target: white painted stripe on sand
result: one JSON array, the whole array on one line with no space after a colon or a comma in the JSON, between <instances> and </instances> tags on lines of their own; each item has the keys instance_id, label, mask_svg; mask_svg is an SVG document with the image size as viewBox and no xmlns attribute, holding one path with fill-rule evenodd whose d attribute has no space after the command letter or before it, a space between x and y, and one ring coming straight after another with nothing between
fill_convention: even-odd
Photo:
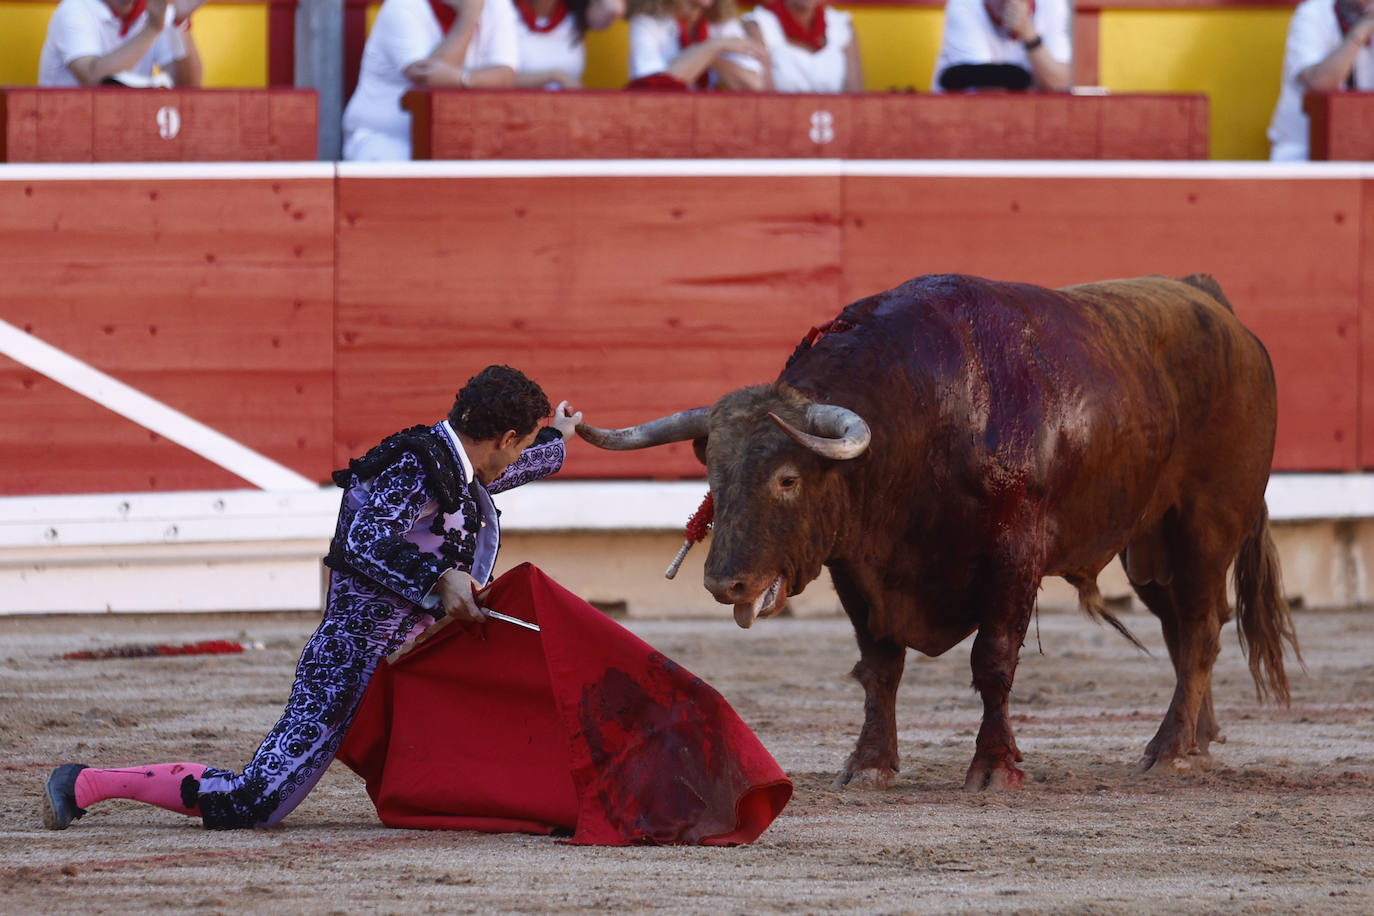
<instances>
[{"instance_id":1,"label":"white painted stripe on sand","mask_svg":"<svg viewBox=\"0 0 1374 916\"><path fill-rule=\"evenodd\" d=\"M267 490L317 489L317 485L302 475L248 448L240 443L94 368L15 326L0 319L0 352L72 390L228 470L254 485Z\"/></svg>"}]
</instances>

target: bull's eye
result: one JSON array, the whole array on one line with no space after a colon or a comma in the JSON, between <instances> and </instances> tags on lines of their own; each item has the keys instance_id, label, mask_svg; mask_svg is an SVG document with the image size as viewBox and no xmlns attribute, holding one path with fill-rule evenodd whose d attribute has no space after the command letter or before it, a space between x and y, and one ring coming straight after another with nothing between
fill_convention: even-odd
<instances>
[{"instance_id":1,"label":"bull's eye","mask_svg":"<svg viewBox=\"0 0 1374 916\"><path fill-rule=\"evenodd\" d=\"M773 475L773 490L776 497L782 499L793 499L799 494L802 482L800 474L796 468L789 464L778 469Z\"/></svg>"}]
</instances>

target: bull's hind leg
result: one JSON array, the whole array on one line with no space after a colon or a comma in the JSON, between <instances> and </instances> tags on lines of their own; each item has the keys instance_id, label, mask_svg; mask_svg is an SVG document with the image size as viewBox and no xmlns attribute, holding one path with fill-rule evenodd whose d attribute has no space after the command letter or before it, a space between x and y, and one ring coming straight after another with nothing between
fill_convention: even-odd
<instances>
[{"instance_id":1,"label":"bull's hind leg","mask_svg":"<svg viewBox=\"0 0 1374 916\"><path fill-rule=\"evenodd\" d=\"M1176 771L1204 769L1210 765L1209 743L1223 740L1213 709L1212 692L1212 670L1219 651L1219 633L1222 625L1229 617L1226 601L1223 564L1220 573L1180 572L1169 586L1154 584L1135 585L1136 591L1150 610L1159 617L1177 679L1170 706L1158 731L1147 747L1133 773L1141 774L1162 765Z\"/></svg>"}]
</instances>

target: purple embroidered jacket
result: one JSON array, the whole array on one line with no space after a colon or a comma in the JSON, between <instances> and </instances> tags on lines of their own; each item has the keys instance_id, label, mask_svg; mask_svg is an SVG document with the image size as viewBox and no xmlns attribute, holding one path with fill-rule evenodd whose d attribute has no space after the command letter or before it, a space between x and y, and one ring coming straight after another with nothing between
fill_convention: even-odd
<instances>
[{"instance_id":1,"label":"purple embroidered jacket","mask_svg":"<svg viewBox=\"0 0 1374 916\"><path fill-rule=\"evenodd\" d=\"M412 451L401 451L397 460L368 480L351 473L342 501L330 558L341 558L349 569L379 583L409 603L427 607L436 618L444 613L428 595L441 575L452 568L460 568L483 585L489 578L499 544L499 522L489 496L550 475L561 469L566 452L564 441L556 435L552 440L529 447L489 488L474 480L455 480L459 494L457 510L444 513L440 496L442 488L432 481L422 458ZM441 420L426 432L440 443L462 475L462 462Z\"/></svg>"}]
</instances>

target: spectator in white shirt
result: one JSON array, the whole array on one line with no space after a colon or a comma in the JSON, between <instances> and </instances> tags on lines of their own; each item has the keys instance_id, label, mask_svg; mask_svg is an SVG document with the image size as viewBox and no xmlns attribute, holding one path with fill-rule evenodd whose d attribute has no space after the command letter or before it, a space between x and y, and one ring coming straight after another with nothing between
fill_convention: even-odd
<instances>
[{"instance_id":1,"label":"spectator in white shirt","mask_svg":"<svg viewBox=\"0 0 1374 916\"><path fill-rule=\"evenodd\" d=\"M1303 161L1309 158L1309 120L1303 109L1303 96L1310 91L1334 91L1346 89L1369 91L1374 89L1374 0L1304 0L1293 13L1287 34L1279 98L1268 129L1272 161Z\"/></svg>"},{"instance_id":2,"label":"spectator in white shirt","mask_svg":"<svg viewBox=\"0 0 1374 916\"><path fill-rule=\"evenodd\" d=\"M1066 91L1070 84L1070 16L1066 0L947 0L943 34L933 80L933 91L987 88L1033 89L1043 91Z\"/></svg>"},{"instance_id":3,"label":"spectator in white shirt","mask_svg":"<svg viewBox=\"0 0 1374 916\"><path fill-rule=\"evenodd\" d=\"M50 19L39 61L38 85L50 87L95 86L108 83L141 86L167 84L183 87L200 86L203 71L198 51L189 31L190 10L200 4L187 2L185 14L179 14L169 0L60 0Z\"/></svg>"},{"instance_id":4,"label":"spectator in white shirt","mask_svg":"<svg viewBox=\"0 0 1374 916\"><path fill-rule=\"evenodd\" d=\"M428 87L466 88L507 88L513 86L519 64L515 10L510 0L384 0L364 46L357 87L343 114L343 158L350 160L386 161L411 159L411 115L401 107L401 98L408 89Z\"/></svg>"},{"instance_id":5,"label":"spectator in white shirt","mask_svg":"<svg viewBox=\"0 0 1374 916\"><path fill-rule=\"evenodd\" d=\"M860 53L850 14L834 9L822 0L766 0L742 18L746 32L765 46L769 53L768 72L773 90L780 92L834 93L863 91L863 77Z\"/></svg>"},{"instance_id":6,"label":"spectator in white shirt","mask_svg":"<svg viewBox=\"0 0 1374 916\"><path fill-rule=\"evenodd\" d=\"M726 89L762 91L770 88L764 67L768 52L759 42L746 36L733 0L629 0L630 89Z\"/></svg>"},{"instance_id":7,"label":"spectator in white shirt","mask_svg":"<svg viewBox=\"0 0 1374 916\"><path fill-rule=\"evenodd\" d=\"M606 29L625 14L625 0L515 0L520 68L516 76L516 87L561 89L581 87L586 61L585 35L588 30Z\"/></svg>"}]
</instances>

